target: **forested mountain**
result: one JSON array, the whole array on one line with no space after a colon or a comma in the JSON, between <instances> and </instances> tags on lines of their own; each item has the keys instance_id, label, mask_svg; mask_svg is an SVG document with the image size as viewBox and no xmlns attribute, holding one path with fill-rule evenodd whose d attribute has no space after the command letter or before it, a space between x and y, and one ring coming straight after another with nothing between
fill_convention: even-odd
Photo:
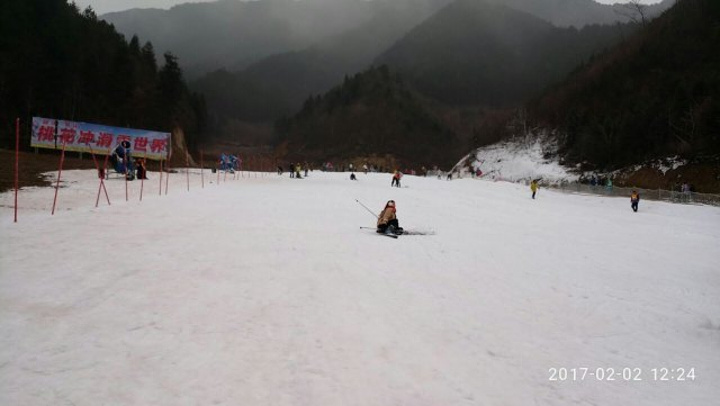
<instances>
[{"instance_id":1,"label":"forested mountain","mask_svg":"<svg viewBox=\"0 0 720 406\"><path fill-rule=\"evenodd\" d=\"M168 10L148 9L136 9L106 14L101 17L111 23L121 32L130 35L136 34L151 41L160 50L173 52L185 62L189 75L193 76L218 69L239 70L267 56L285 52L302 50L318 42L358 26L372 18L372 3L361 0L264 0L255 1L221 0L216 2L180 4Z\"/></svg>"},{"instance_id":2,"label":"forested mountain","mask_svg":"<svg viewBox=\"0 0 720 406\"><path fill-rule=\"evenodd\" d=\"M350 75L367 68L375 57L411 28L429 16L444 4L444 0L394 0L374 3L374 17L367 22L340 35L321 41L315 45L302 51L282 53L268 57L239 72L217 71L206 75L191 83L192 88L205 94L216 121L235 120L255 122L269 122L296 112L308 96L325 92L342 80L345 75Z\"/></svg>"},{"instance_id":3,"label":"forested mountain","mask_svg":"<svg viewBox=\"0 0 720 406\"><path fill-rule=\"evenodd\" d=\"M520 12L511 11L525 18L510 22L498 30L496 22L503 17L496 14L498 9L478 1L487 13L478 18L479 6L471 9L474 14L459 17L468 24L459 29L452 19L457 17L447 10L428 20L434 14L448 4L448 0L376 0L371 2L373 18L341 35L324 40L305 50L270 56L239 72L220 70L209 74L191 83L192 88L206 94L216 134L237 133L237 124L241 122L266 122L294 113L308 96L324 92L340 81L343 76L357 72L369 66L374 59L407 33L412 32L398 46L391 48L402 53L406 43L412 48L405 58L393 58L392 50L387 61L380 59L378 63L391 62L392 68L414 66L417 61L431 61L437 76L421 78L430 83L413 83L442 91L429 94L451 103L490 103L494 98L519 102L551 81L559 79L591 54L631 31L628 27L593 26L580 30L555 28L549 23ZM478 85L477 72L484 73L477 65L478 59L507 57L501 53L511 55L512 62L524 69L507 70L498 64L489 64L489 68L499 67L501 78L489 77L485 81L497 84L494 96ZM610 6L604 6L585 0L565 0L570 6L556 11L554 18L571 20L577 14L593 16L594 5L612 14ZM535 32L518 35L511 24L540 26L544 36L535 36ZM498 48L490 52L477 46L494 40ZM531 4L540 3L558 7L557 0L537 0ZM466 12L466 4L459 2L460 7L448 8L462 14ZM526 3L516 1L518 7L533 8ZM433 21L442 21L429 29L424 28ZM482 93L481 97L474 95L466 97L468 92ZM521 44L515 48L510 47L512 42ZM447 54L453 54L449 60Z\"/></svg>"},{"instance_id":4,"label":"forested mountain","mask_svg":"<svg viewBox=\"0 0 720 406\"><path fill-rule=\"evenodd\" d=\"M320 159L366 159L371 156L389 155L405 164L430 165L451 163L459 154L457 137L428 111L418 97L404 85L399 76L391 73L386 66L372 68L344 80L343 84L334 88L323 96L311 97L305 102L301 111L292 118L278 121L277 128L283 150L289 152L288 158L309 160Z\"/></svg>"},{"instance_id":5,"label":"forested mountain","mask_svg":"<svg viewBox=\"0 0 720 406\"><path fill-rule=\"evenodd\" d=\"M603 168L612 168L621 165L639 162L646 158L678 153L688 157L720 153L720 51L720 2L716 0L681 0L671 9L653 21L637 35L578 70L566 81L530 105L531 121L545 128L556 129L564 136L564 152L571 162L588 162Z\"/></svg>"},{"instance_id":6,"label":"forested mountain","mask_svg":"<svg viewBox=\"0 0 720 406\"><path fill-rule=\"evenodd\" d=\"M37 116L99 123L109 125L170 131L177 125L183 128L190 146L198 139L206 112L202 97L190 93L187 88L177 58L169 53L164 55L163 65L159 68L152 44L148 42L141 46L139 39L134 36L129 43L107 23L98 19L89 8L82 13L64 0L5 0L0 10L0 145L7 147L14 138L14 122L16 117L21 118L25 134L33 116Z\"/></svg>"},{"instance_id":7,"label":"forested mountain","mask_svg":"<svg viewBox=\"0 0 720 406\"><path fill-rule=\"evenodd\" d=\"M559 28L533 15L501 5L478 0L456 0L409 33L375 60L375 64L386 64L398 72L420 92L443 102L456 105L475 104L499 107L516 105L542 90L548 85L563 79L566 74L593 54L617 42L633 30L627 26L597 25L587 26L579 30L575 28Z\"/></svg>"},{"instance_id":8,"label":"forested mountain","mask_svg":"<svg viewBox=\"0 0 720 406\"><path fill-rule=\"evenodd\" d=\"M236 124L266 122L294 113L308 96L326 91L348 74L353 74L371 65L372 61L416 26L453 0L342 0L262 0L251 2L226 0L213 3L186 4L167 10L131 10L102 16L117 26L120 31L152 39L159 49L169 49L182 57L195 73L211 71L190 84L192 88L206 95L215 134L236 133ZM614 12L612 6L601 5L590 0L507 0L515 7L557 24L572 24L580 26L590 22L622 21L628 18ZM464 86L463 80L475 80L466 75L456 79L455 86ZM464 40L471 42L476 39L471 37Z\"/></svg>"}]
</instances>

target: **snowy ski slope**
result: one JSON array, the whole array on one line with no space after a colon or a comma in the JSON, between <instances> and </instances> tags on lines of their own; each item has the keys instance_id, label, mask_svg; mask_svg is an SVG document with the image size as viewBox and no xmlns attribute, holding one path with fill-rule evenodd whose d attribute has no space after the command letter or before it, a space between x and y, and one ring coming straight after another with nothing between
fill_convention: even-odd
<instances>
[{"instance_id":1,"label":"snowy ski slope","mask_svg":"<svg viewBox=\"0 0 720 406\"><path fill-rule=\"evenodd\" d=\"M465 179L451 181L403 176L403 188L390 188L390 174L359 174L359 182L348 181L349 174L313 172L307 179L251 174L223 181L206 171L204 189L197 170L190 175L190 192L183 173L171 175L169 193L158 196L158 173L151 173L139 202L140 181L129 183L129 201L125 202L125 182L114 178L107 182L112 205L94 207L98 184L94 171L67 171L55 215L50 217L54 189L21 190L19 223L13 224L12 193L0 195L0 405L649 405L717 405L720 394L720 209L641 201L639 213L631 212L629 199L560 194L541 189L535 201L526 185ZM434 236L383 238L359 226L374 226L374 219L355 199L378 213L388 199L396 200L401 227L435 232Z\"/></svg>"}]
</instances>

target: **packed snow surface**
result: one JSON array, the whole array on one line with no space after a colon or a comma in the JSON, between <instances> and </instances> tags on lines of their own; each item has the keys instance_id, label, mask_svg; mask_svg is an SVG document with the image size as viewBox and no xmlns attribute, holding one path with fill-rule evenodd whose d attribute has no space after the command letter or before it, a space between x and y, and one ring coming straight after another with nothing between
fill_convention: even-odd
<instances>
[{"instance_id":1,"label":"packed snow surface","mask_svg":"<svg viewBox=\"0 0 720 406\"><path fill-rule=\"evenodd\" d=\"M140 181L129 182L126 202L124 180L108 179L109 207L103 196L95 209L98 181L93 171L65 171L54 217L51 213L53 188L21 190L19 220L13 224L13 193L0 196L0 405L522 405L717 405L720 398L720 209L641 201L639 213L631 212L629 199L561 194L542 189L534 201L525 185L467 179L449 181L405 175L402 188L390 188L390 174L359 174L359 182L348 181L349 173L313 173L303 180L267 174L203 175L196 170L189 174L173 173L167 194L159 194L158 173L151 173L140 202ZM435 235L386 238L359 226L374 227L375 219L356 199L377 214L388 199L396 200L401 227L431 232Z\"/></svg>"}]
</instances>

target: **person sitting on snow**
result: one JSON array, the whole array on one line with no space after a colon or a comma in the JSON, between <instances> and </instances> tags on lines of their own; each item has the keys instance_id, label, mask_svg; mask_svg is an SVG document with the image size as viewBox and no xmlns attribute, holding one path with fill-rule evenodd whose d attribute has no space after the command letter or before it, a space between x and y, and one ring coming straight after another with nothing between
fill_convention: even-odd
<instances>
[{"instance_id":1,"label":"person sitting on snow","mask_svg":"<svg viewBox=\"0 0 720 406\"><path fill-rule=\"evenodd\" d=\"M386 204L385 208L383 209L378 217L377 226L377 232L379 233L394 234L399 235L403 233L403 228L399 227L399 223L396 214L396 209L394 200L389 200Z\"/></svg>"},{"instance_id":2,"label":"person sitting on snow","mask_svg":"<svg viewBox=\"0 0 720 406\"><path fill-rule=\"evenodd\" d=\"M134 180L134 169L133 160L131 154L131 141L123 140L115 148L111 157L111 161L117 173L125 174L128 180Z\"/></svg>"}]
</instances>

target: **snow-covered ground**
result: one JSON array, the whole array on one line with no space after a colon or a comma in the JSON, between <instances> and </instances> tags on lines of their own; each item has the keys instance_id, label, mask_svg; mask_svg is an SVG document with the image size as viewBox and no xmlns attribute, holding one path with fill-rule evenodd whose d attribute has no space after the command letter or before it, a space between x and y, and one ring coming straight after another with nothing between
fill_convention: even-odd
<instances>
[{"instance_id":1,"label":"snow-covered ground","mask_svg":"<svg viewBox=\"0 0 720 406\"><path fill-rule=\"evenodd\" d=\"M469 170L481 169L483 177L493 180L504 180L512 182L522 181L528 183L534 179L541 179L543 184L578 181L579 175L570 169L558 163L557 142L553 137L530 135L500 142L479 148L461 159L455 167L452 172L460 172L462 176L469 176Z\"/></svg>"},{"instance_id":2,"label":"snow-covered ground","mask_svg":"<svg viewBox=\"0 0 720 406\"><path fill-rule=\"evenodd\" d=\"M139 202L140 181L129 183L129 201L125 202L125 181L108 180L111 203L94 208L98 184L93 171L66 171L67 187L60 190L56 214L51 216L53 188L21 190L19 222L13 224L12 193L0 195L0 405L611 405L718 405L720 396L720 209L642 201L639 213L632 213L628 199L561 194L542 189L535 201L523 185L465 179L451 181L405 176L402 188L390 188L390 174L359 174L359 182L347 180L348 174L315 172L305 179L253 174L223 181L206 172L204 189L198 173L192 173L188 192L184 173L171 175L169 193L158 195L158 174L152 172ZM396 199L401 226L436 233L387 239L359 226L374 226L374 218L355 199L379 212L387 199Z\"/></svg>"}]
</instances>

